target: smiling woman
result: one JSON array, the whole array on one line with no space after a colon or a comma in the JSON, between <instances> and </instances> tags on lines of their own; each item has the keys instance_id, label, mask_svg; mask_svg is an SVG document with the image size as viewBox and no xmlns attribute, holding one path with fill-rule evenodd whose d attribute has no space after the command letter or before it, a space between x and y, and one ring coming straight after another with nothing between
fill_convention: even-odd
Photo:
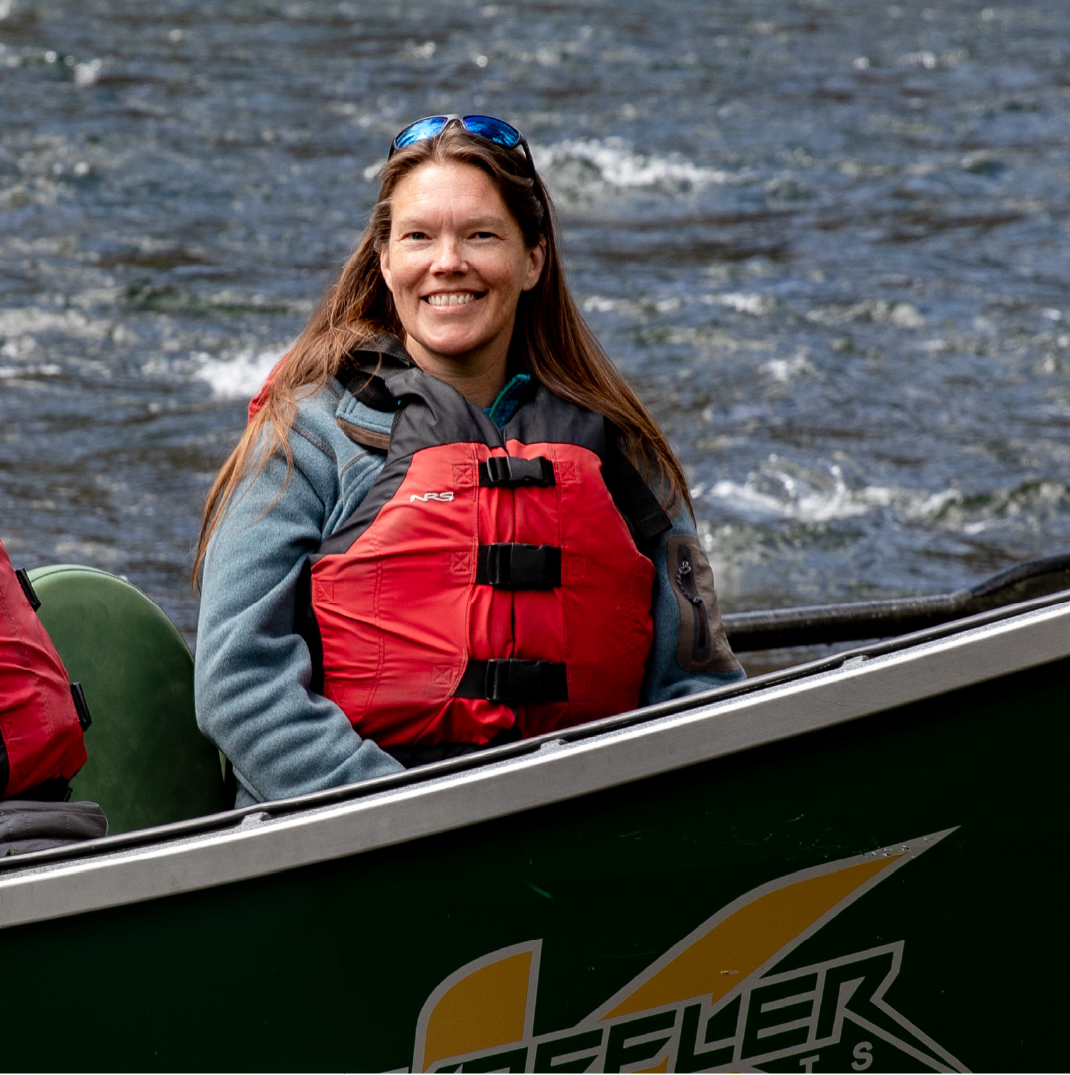
<instances>
[{"instance_id":1,"label":"smiling woman","mask_svg":"<svg viewBox=\"0 0 1070 1075\"><path fill-rule=\"evenodd\" d=\"M695 533L684 476L664 437L582 320L560 270L551 203L520 132L491 116L446 116L417 121L395 138L367 232L302 333L250 406L250 424L208 494L196 566L203 592L196 667L198 722L233 763L239 805L310 792L544 733L723 684L743 676L721 626L711 569Z\"/></svg>"}]
</instances>

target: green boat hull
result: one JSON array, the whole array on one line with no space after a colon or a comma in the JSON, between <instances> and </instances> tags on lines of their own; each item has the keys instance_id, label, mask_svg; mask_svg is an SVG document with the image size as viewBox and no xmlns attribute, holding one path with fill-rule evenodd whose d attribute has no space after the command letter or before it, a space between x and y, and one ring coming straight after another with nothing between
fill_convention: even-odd
<instances>
[{"instance_id":1,"label":"green boat hull","mask_svg":"<svg viewBox=\"0 0 1070 1075\"><path fill-rule=\"evenodd\" d=\"M7 975L5 1059L10 1070L707 1070L766 1071L1061 1070L1065 1065L1058 1029L1066 1003L1067 916L1061 883L1068 817L1064 787L1070 660L1064 656L1029 668L689 764L680 757L670 771L434 833L242 880L9 926L0 935ZM405 791L419 805L420 784Z\"/></svg>"}]
</instances>

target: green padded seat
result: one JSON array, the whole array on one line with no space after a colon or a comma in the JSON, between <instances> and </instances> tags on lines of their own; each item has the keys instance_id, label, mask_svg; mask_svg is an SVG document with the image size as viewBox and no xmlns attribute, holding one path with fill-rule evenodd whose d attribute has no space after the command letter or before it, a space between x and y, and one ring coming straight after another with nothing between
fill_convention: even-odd
<instances>
[{"instance_id":1,"label":"green padded seat","mask_svg":"<svg viewBox=\"0 0 1070 1075\"><path fill-rule=\"evenodd\" d=\"M196 727L193 690L193 659L185 641L163 611L134 586L106 572L70 564L37 568L28 573L41 603L39 614L73 681L81 682L93 722L85 735L88 761L72 782L72 799L98 802L107 814L112 834L223 811L223 785L218 752Z\"/></svg>"}]
</instances>

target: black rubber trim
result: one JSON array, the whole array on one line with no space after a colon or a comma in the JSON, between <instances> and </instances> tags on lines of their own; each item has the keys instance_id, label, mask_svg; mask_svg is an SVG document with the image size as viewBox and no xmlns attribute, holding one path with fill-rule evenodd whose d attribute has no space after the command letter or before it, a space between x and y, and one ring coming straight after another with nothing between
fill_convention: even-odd
<instances>
[{"instance_id":1,"label":"black rubber trim","mask_svg":"<svg viewBox=\"0 0 1070 1075\"><path fill-rule=\"evenodd\" d=\"M479 465L479 484L484 487L503 486L538 486L545 487L555 485L555 475L552 461L544 457L526 459L510 456L494 456Z\"/></svg>"},{"instance_id":2,"label":"black rubber trim","mask_svg":"<svg viewBox=\"0 0 1070 1075\"><path fill-rule=\"evenodd\" d=\"M492 659L486 661L471 659L455 692L457 697L486 699L495 703L512 706L568 701L566 664L562 663L513 659Z\"/></svg>"},{"instance_id":3,"label":"black rubber trim","mask_svg":"<svg viewBox=\"0 0 1070 1075\"><path fill-rule=\"evenodd\" d=\"M33 611L35 612L41 607L41 602L36 593L25 569L17 569L15 572L17 579Z\"/></svg>"},{"instance_id":4,"label":"black rubber trim","mask_svg":"<svg viewBox=\"0 0 1070 1075\"><path fill-rule=\"evenodd\" d=\"M476 583L511 590L549 590L561 586L561 548L549 545L528 545L516 543L497 543L478 546Z\"/></svg>"},{"instance_id":5,"label":"black rubber trim","mask_svg":"<svg viewBox=\"0 0 1070 1075\"><path fill-rule=\"evenodd\" d=\"M83 733L92 725L92 719L82 686L80 682L71 682L70 689L80 725Z\"/></svg>"}]
</instances>

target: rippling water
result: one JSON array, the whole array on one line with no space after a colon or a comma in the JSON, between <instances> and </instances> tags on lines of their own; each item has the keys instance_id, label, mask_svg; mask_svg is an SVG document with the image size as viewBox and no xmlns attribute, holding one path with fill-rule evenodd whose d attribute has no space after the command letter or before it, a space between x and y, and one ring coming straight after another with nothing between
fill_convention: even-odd
<instances>
[{"instance_id":1,"label":"rippling water","mask_svg":"<svg viewBox=\"0 0 1070 1075\"><path fill-rule=\"evenodd\" d=\"M1021 559L1070 550L1070 7L1062 0L986 5L965 0L683 0L493 4L135 0L0 0L0 533L17 563L84 562L124 574L159 600L193 641L197 616L187 577L206 484L242 428L245 404L352 246L375 194L374 175L395 130L418 115L478 108L510 119L523 129L559 203L571 280L589 321L671 435L687 469L727 610L945 591Z\"/></svg>"}]
</instances>

